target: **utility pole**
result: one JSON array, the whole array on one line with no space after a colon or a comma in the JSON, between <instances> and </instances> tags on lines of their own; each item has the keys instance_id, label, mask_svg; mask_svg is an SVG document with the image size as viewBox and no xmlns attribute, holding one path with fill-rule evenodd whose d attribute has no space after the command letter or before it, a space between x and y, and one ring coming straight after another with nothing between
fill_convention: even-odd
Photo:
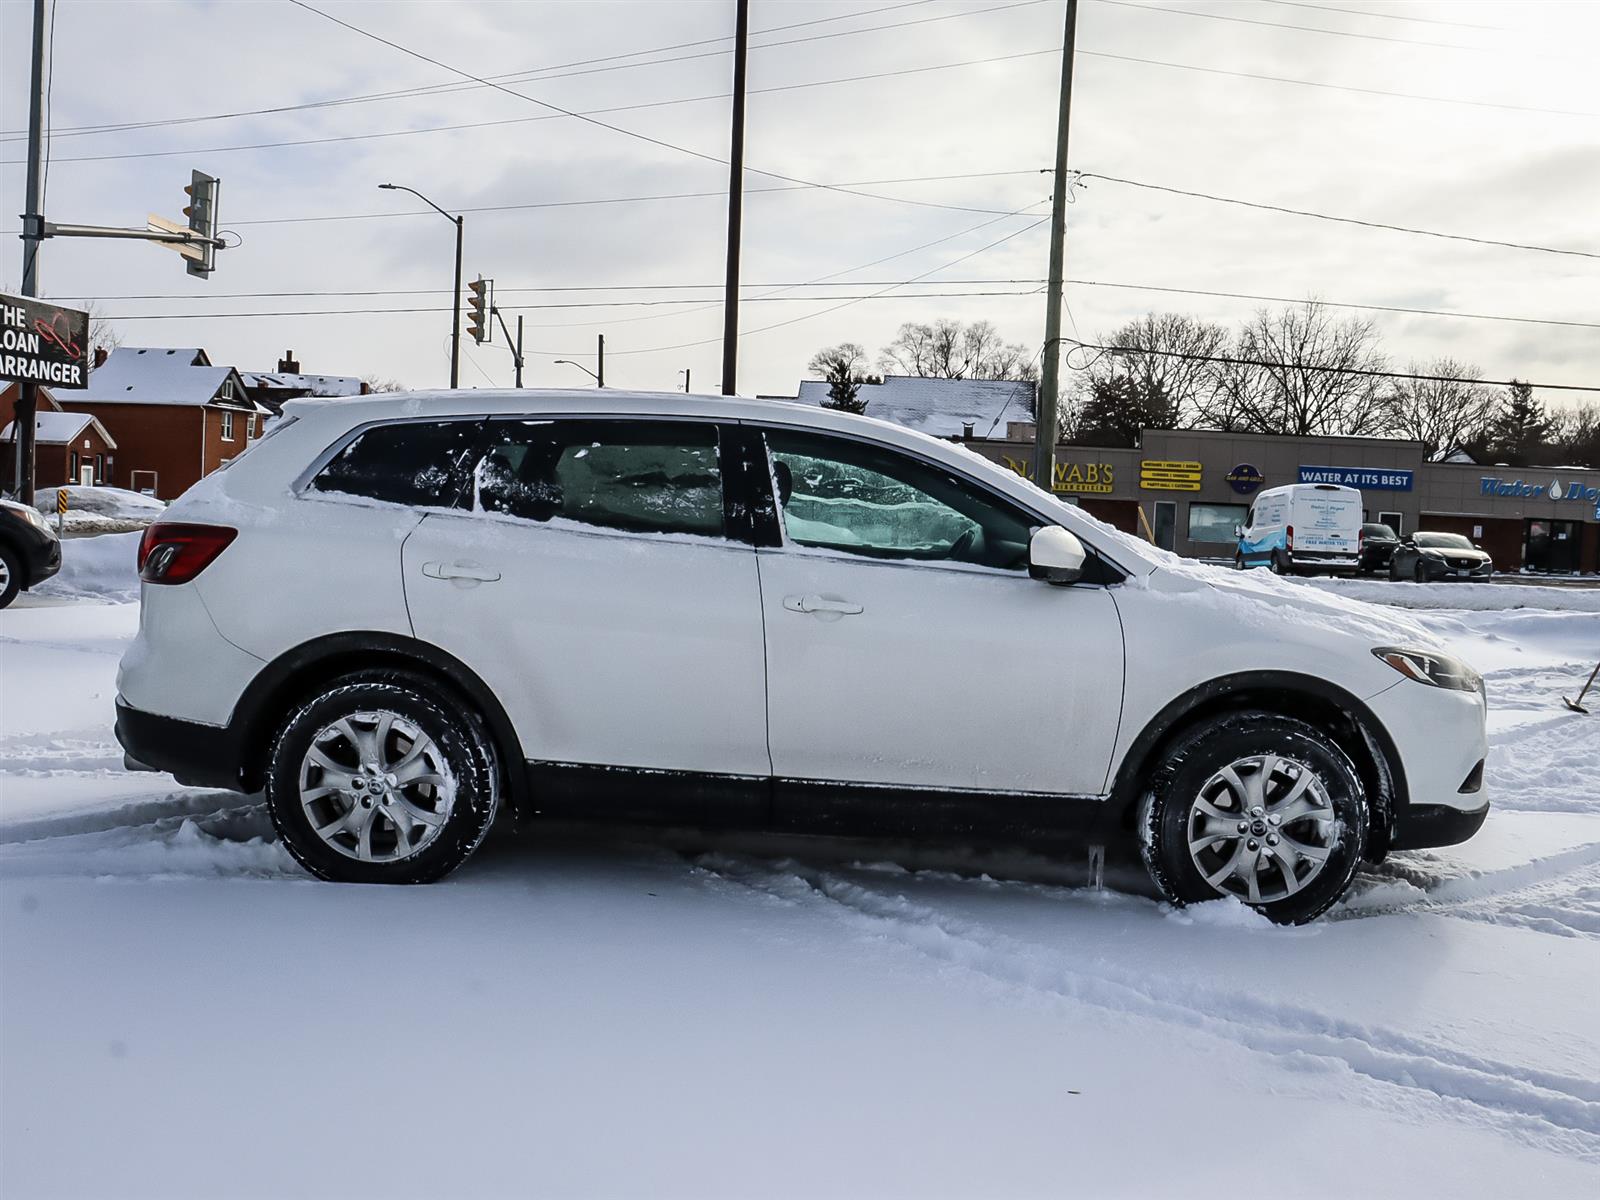
<instances>
[{"instance_id":1,"label":"utility pole","mask_svg":"<svg viewBox=\"0 0 1600 1200\"><path fill-rule=\"evenodd\" d=\"M46 86L43 73L46 19L46 0L34 0L34 6L26 179L26 211L23 216L23 259L21 295L35 299L39 294L39 256L45 236L42 185L42 120ZM18 501L31 507L34 499L35 449L38 384L25 381L20 384L15 419L17 450L15 479Z\"/></svg>"},{"instance_id":2,"label":"utility pole","mask_svg":"<svg viewBox=\"0 0 1600 1200\"><path fill-rule=\"evenodd\" d=\"M684 390L685 394L691 394L691 368L686 368L681 372L685 378Z\"/></svg>"},{"instance_id":3,"label":"utility pole","mask_svg":"<svg viewBox=\"0 0 1600 1200\"><path fill-rule=\"evenodd\" d=\"M736 42L734 60L728 213L728 234L724 312L723 356L721 391L724 395L736 394L738 335L738 317L742 212L746 71L748 27L748 0L736 0Z\"/></svg>"},{"instance_id":4,"label":"utility pole","mask_svg":"<svg viewBox=\"0 0 1600 1200\"><path fill-rule=\"evenodd\" d=\"M517 320L516 351L514 363L515 367L515 387L519 389L523 388L523 368L524 364L523 351L523 316L519 314Z\"/></svg>"},{"instance_id":5,"label":"utility pole","mask_svg":"<svg viewBox=\"0 0 1600 1200\"><path fill-rule=\"evenodd\" d=\"M1036 485L1047 492L1052 491L1057 435L1063 279L1068 176L1067 168L1077 0L1067 0L1066 8L1055 163L1045 337L1036 420L1036 441L1033 458L1033 474Z\"/></svg>"},{"instance_id":6,"label":"utility pole","mask_svg":"<svg viewBox=\"0 0 1600 1200\"><path fill-rule=\"evenodd\" d=\"M604 334L597 334L597 386L601 388L605 386L604 364L605 344Z\"/></svg>"}]
</instances>

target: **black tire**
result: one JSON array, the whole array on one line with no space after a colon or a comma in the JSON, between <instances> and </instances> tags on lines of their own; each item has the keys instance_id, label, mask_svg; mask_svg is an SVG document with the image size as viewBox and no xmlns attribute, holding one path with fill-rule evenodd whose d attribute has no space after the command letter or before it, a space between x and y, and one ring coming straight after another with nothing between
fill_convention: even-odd
<instances>
[{"instance_id":1,"label":"black tire","mask_svg":"<svg viewBox=\"0 0 1600 1200\"><path fill-rule=\"evenodd\" d=\"M23 560L9 545L0 544L0 564L3 564L5 583L0 588L0 609L7 608L21 591L23 580Z\"/></svg>"},{"instance_id":2,"label":"black tire","mask_svg":"<svg viewBox=\"0 0 1600 1200\"><path fill-rule=\"evenodd\" d=\"M1414 566L1413 573L1413 582L1421 584L1429 582L1426 568L1422 560L1418 559Z\"/></svg>"},{"instance_id":3,"label":"black tire","mask_svg":"<svg viewBox=\"0 0 1600 1200\"><path fill-rule=\"evenodd\" d=\"M1304 721L1258 710L1238 712L1204 721L1187 731L1172 746L1153 774L1137 818L1144 863L1161 894L1175 906L1216 899L1225 893L1209 883L1190 854L1187 829L1191 808L1208 780L1224 767L1254 755L1276 755L1307 765L1323 787L1334 812L1333 846L1320 870L1297 891L1273 902L1251 905L1279 924L1300 924L1314 919L1342 897L1362 860L1369 830L1369 807L1364 787L1350 758L1332 737Z\"/></svg>"},{"instance_id":4,"label":"black tire","mask_svg":"<svg viewBox=\"0 0 1600 1200\"><path fill-rule=\"evenodd\" d=\"M481 721L445 690L425 679L403 672L379 669L343 677L290 713L276 732L269 754L265 790L272 821L282 842L298 863L318 878L334 882L408 884L435 882L461 865L474 853L493 823L500 803L495 747ZM437 833L412 855L387 861L361 861L340 852L318 835L300 801L299 771L315 735L342 717L373 709L395 713L432 739L456 784L455 800Z\"/></svg>"},{"instance_id":5,"label":"black tire","mask_svg":"<svg viewBox=\"0 0 1600 1200\"><path fill-rule=\"evenodd\" d=\"M1283 560L1275 550L1270 558L1270 569L1273 574L1283 576L1291 573L1286 568Z\"/></svg>"},{"instance_id":6,"label":"black tire","mask_svg":"<svg viewBox=\"0 0 1600 1200\"><path fill-rule=\"evenodd\" d=\"M1236 552L1234 563L1235 570L1245 570L1246 566L1242 552Z\"/></svg>"}]
</instances>

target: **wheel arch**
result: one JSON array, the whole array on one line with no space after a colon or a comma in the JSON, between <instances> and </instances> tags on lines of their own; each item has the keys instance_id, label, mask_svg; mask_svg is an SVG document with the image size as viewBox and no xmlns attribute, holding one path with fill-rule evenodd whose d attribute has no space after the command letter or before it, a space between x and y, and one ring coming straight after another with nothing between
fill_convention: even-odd
<instances>
[{"instance_id":1,"label":"wheel arch","mask_svg":"<svg viewBox=\"0 0 1600 1200\"><path fill-rule=\"evenodd\" d=\"M245 788L252 792L263 786L271 729L301 700L315 693L326 683L355 671L390 668L417 675L436 685L482 719L498 756L503 793L518 819L527 812L528 790L523 750L514 726L495 694L472 669L456 657L428 643L403 635L372 631L349 631L314 638L280 655L259 672L236 704L232 721L241 751L239 774Z\"/></svg>"},{"instance_id":2,"label":"wheel arch","mask_svg":"<svg viewBox=\"0 0 1600 1200\"><path fill-rule=\"evenodd\" d=\"M1382 858L1392 838L1396 815L1407 804L1407 787L1399 753L1389 733L1367 705L1346 690L1317 677L1283 671L1253 671L1222 676L1192 688L1163 707L1135 737L1117 770L1111 793L1112 809L1121 825L1130 828L1150 770L1168 748L1199 723L1238 710L1256 708L1298 718L1330 732L1355 765L1368 792L1373 821L1367 854L1373 861Z\"/></svg>"}]
</instances>

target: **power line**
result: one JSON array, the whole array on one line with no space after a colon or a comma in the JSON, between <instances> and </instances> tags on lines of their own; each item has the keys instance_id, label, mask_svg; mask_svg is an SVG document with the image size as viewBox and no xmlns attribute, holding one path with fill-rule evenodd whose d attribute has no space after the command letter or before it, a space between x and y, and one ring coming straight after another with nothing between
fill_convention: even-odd
<instances>
[{"instance_id":1,"label":"power line","mask_svg":"<svg viewBox=\"0 0 1600 1200\"><path fill-rule=\"evenodd\" d=\"M1168 61L1114 53L1079 49L1077 55L1185 71L1396 99L1517 112L1590 118L1600 117L1600 112L1560 109L1446 97L1330 83Z\"/></svg>"},{"instance_id":2,"label":"power line","mask_svg":"<svg viewBox=\"0 0 1600 1200\"><path fill-rule=\"evenodd\" d=\"M1600 385L1547 384L1513 380L1495 380L1344 367L1241 358L1139 347L1109 346L1063 338L1079 348L1113 354L1130 355L1143 354L1155 356L1293 371L1306 371L1416 381L1464 383L1488 386L1508 386L1524 383L1536 390L1600 392Z\"/></svg>"},{"instance_id":3,"label":"power line","mask_svg":"<svg viewBox=\"0 0 1600 1200\"><path fill-rule=\"evenodd\" d=\"M160 294L54 298L60 299L97 300L101 302L196 300L370 298L449 294L448 289L427 288L350 291L264 292L192 296ZM1315 303L1333 308L1506 323L1531 324L1568 328L1600 329L1600 322L1580 321L1329 300L1318 296ZM1303 304L1305 297L1070 278L1065 281L1074 286L1287 304ZM1011 288L1015 290L908 293L902 298L1033 295L1046 280L1025 278L944 279L933 282L938 287ZM723 285L709 284L635 284L526 287L496 287L497 296L532 294L577 294L620 291L713 291ZM567 301L501 305L508 311L544 311L548 310L671 306L703 304L707 297L616 299L579 302ZM414 307L390 309L307 310L270 315L327 315L393 312L445 312L448 308ZM746 283L747 288L787 291L839 285L828 282L806 281L783 283ZM744 302L837 300L850 297L809 295L786 297L772 295L744 297ZM110 319L152 319L250 315L195 313L125 315ZM865 288L922 286L910 281L857 280L846 286Z\"/></svg>"},{"instance_id":4,"label":"power line","mask_svg":"<svg viewBox=\"0 0 1600 1200\"><path fill-rule=\"evenodd\" d=\"M297 112L316 109L473 90L482 86L496 86L496 82L539 82L724 56L732 51L724 49L637 62L623 62L619 60L733 40L727 35L717 37L489 76L482 82L437 84L256 109L137 122L70 127L62 133L77 136ZM751 45L750 50L763 50L995 13L1040 4L1046 0L1013 0L987 8L942 14L936 16ZM933 0L915 0L906 3L775 27L750 35L756 37L782 31L920 6ZM10 130L0 134L0 140L15 140L20 131ZM614 63L610 66L590 66L596 64Z\"/></svg>"},{"instance_id":5,"label":"power line","mask_svg":"<svg viewBox=\"0 0 1600 1200\"><path fill-rule=\"evenodd\" d=\"M1496 46L1472 46L1462 44L1306 26L1217 13L1202 12L1134 2L1130 0L1095 0L1098 3L1149 12L1155 12L1317 34L1329 36L1484 53L1503 54L1503 48ZM1546 57L1564 57L1551 55Z\"/></svg>"},{"instance_id":6,"label":"power line","mask_svg":"<svg viewBox=\"0 0 1600 1200\"><path fill-rule=\"evenodd\" d=\"M1262 0L1264 2L1294 9L1327 11L1370 18L1471 29L1497 31L1508 31L1506 26L1477 24L1433 18L1418 17L1310 3L1302 3L1295 0Z\"/></svg>"},{"instance_id":7,"label":"power line","mask_svg":"<svg viewBox=\"0 0 1600 1200\"><path fill-rule=\"evenodd\" d=\"M1318 297L1316 303L1336 308L1500 322L1533 324L1590 329L1600 329L1600 322L1590 322L1522 317L1516 316L1325 300ZM1070 279L1066 282L1075 286L1098 287L1291 304L1304 303L1305 298L1163 286L1121 283L1106 281Z\"/></svg>"},{"instance_id":8,"label":"power line","mask_svg":"<svg viewBox=\"0 0 1600 1200\"><path fill-rule=\"evenodd\" d=\"M403 129L270 142L91 155L57 158L57 162L117 161L289 148L391 138L441 132L456 132L561 119L562 113L547 113L540 115ZM749 89L749 94L767 94L906 76L1048 55L1057 56L1060 50L1052 48L925 66L876 72L860 75ZM731 93L721 92L707 95L640 102L582 111L578 116L592 116L653 109L728 99ZM18 165L26 160L0 160L0 165Z\"/></svg>"},{"instance_id":9,"label":"power line","mask_svg":"<svg viewBox=\"0 0 1600 1200\"><path fill-rule=\"evenodd\" d=\"M1099 179L1128 186L1194 198L1334 222L1478 244L1589 258L1600 258L1600 253L1456 234L1335 215L1240 199L1094 173L1083 173L1081 177Z\"/></svg>"},{"instance_id":10,"label":"power line","mask_svg":"<svg viewBox=\"0 0 1600 1200\"><path fill-rule=\"evenodd\" d=\"M729 165L725 159L605 122L487 80L364 29L320 10L303 0L288 0L292 4L362 36L462 77L482 83L524 101L636 140L722 166ZM824 184L746 165L745 171L793 183L870 198L937 208L957 208L930 202L911 201Z\"/></svg>"}]
</instances>

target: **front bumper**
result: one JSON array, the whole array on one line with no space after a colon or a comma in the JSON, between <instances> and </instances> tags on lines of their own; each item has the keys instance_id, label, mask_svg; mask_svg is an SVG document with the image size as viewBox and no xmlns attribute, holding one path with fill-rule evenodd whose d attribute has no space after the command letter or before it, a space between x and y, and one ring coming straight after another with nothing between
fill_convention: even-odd
<instances>
[{"instance_id":1,"label":"front bumper","mask_svg":"<svg viewBox=\"0 0 1600 1200\"><path fill-rule=\"evenodd\" d=\"M242 774L243 755L240 740L231 728L212 726L147 712L131 707L119 696L116 702L115 734L125 753L130 768L167 772L184 785L245 790Z\"/></svg>"}]
</instances>

